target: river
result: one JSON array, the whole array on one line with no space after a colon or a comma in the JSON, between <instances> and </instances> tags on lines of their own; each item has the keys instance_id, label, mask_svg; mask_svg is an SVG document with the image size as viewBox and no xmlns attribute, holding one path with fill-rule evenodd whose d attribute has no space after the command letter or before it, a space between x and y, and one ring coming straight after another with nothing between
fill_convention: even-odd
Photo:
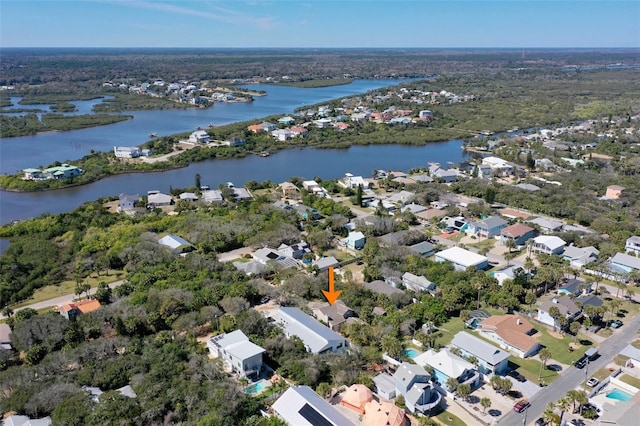
<instances>
[{"instance_id":1,"label":"river","mask_svg":"<svg viewBox=\"0 0 640 426\"><path fill-rule=\"evenodd\" d=\"M169 191L170 187L186 187L194 184L196 174L201 174L201 183L215 187L229 180L240 186L250 180L282 182L292 176L334 178L342 176L347 172L370 177L372 169L401 170L422 166L432 161L443 163L461 161L464 154L459 139L446 142L434 143L422 147L397 145L356 146L343 150L297 149L284 150L267 157L249 156L241 159L215 160L194 163L187 167L163 172L127 174L106 178L88 185L60 190L29 193L0 192L0 224L35 217L45 213L59 213L69 211L89 200L126 193L146 194L149 190ZM249 86L253 89L269 91L267 96L257 97L253 103L218 103L211 109L150 111L132 112L135 118L126 122L76 131L41 134L33 136L0 140L2 173L12 172L28 167L46 165L58 160L79 158L93 149L101 151L112 149L116 145L138 145L148 140L148 133L152 131L164 136L189 131L212 122L219 125L248 120L274 114L286 114L301 106L318 103L399 83L398 81L358 80L348 85L309 89L281 86Z\"/></svg>"}]
</instances>

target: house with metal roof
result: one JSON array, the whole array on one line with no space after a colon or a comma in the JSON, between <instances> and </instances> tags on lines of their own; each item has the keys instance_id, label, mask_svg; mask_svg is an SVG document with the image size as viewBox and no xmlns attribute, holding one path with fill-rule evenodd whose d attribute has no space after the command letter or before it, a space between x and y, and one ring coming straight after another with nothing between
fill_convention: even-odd
<instances>
[{"instance_id":1,"label":"house with metal roof","mask_svg":"<svg viewBox=\"0 0 640 426\"><path fill-rule=\"evenodd\" d=\"M487 269L488 265L488 258L486 257L459 247L451 247L435 254L435 261L442 262L447 261L453 264L455 269L463 271L470 267L474 267L479 270Z\"/></svg>"},{"instance_id":2,"label":"house with metal roof","mask_svg":"<svg viewBox=\"0 0 640 426\"><path fill-rule=\"evenodd\" d=\"M507 223L505 220L497 216L490 216L485 219L477 221L470 222L465 230L468 235L474 235L478 237L488 238L492 238L497 235L499 235L501 230L506 227Z\"/></svg>"},{"instance_id":3,"label":"house with metal roof","mask_svg":"<svg viewBox=\"0 0 640 426\"><path fill-rule=\"evenodd\" d=\"M416 292L425 292L434 293L436 290L436 285L425 277L416 275L409 272L405 272L402 276L402 284L408 289L412 290Z\"/></svg>"},{"instance_id":4,"label":"house with metal roof","mask_svg":"<svg viewBox=\"0 0 640 426\"><path fill-rule=\"evenodd\" d=\"M184 239L178 236L172 234L168 234L158 240L158 243L163 246L168 247L172 251L176 253L183 253L189 251L193 249L193 245Z\"/></svg>"},{"instance_id":5,"label":"house with metal roof","mask_svg":"<svg viewBox=\"0 0 640 426\"><path fill-rule=\"evenodd\" d=\"M211 337L207 342L207 346L211 354L219 358L233 371L245 377L260 373L263 368L263 361L262 357L265 349L251 342L247 336L240 330Z\"/></svg>"},{"instance_id":6,"label":"house with metal roof","mask_svg":"<svg viewBox=\"0 0 640 426\"><path fill-rule=\"evenodd\" d=\"M465 383L470 385L472 389L476 388L480 383L480 378L473 364L458 356L450 352L446 347L437 352L432 349L422 353L412 360L417 364L423 366L430 366L433 370L436 381L443 387L449 391L456 390L449 388L447 382L449 378L455 378L459 384Z\"/></svg>"},{"instance_id":7,"label":"house with metal roof","mask_svg":"<svg viewBox=\"0 0 640 426\"><path fill-rule=\"evenodd\" d=\"M563 227L565 223L558 221L539 217L529 221L529 222L538 226L543 233L547 234L560 231Z\"/></svg>"},{"instance_id":8,"label":"house with metal roof","mask_svg":"<svg viewBox=\"0 0 640 426\"><path fill-rule=\"evenodd\" d=\"M272 407L277 416L286 422L289 426L354 426L354 424L334 407L316 393L309 386L290 386L273 405Z\"/></svg>"},{"instance_id":9,"label":"house with metal roof","mask_svg":"<svg viewBox=\"0 0 640 426\"><path fill-rule=\"evenodd\" d=\"M118 212L124 212L133 211L138 205L140 198L138 194L132 195L123 193L119 195L118 208Z\"/></svg>"},{"instance_id":10,"label":"house with metal roof","mask_svg":"<svg viewBox=\"0 0 640 426\"><path fill-rule=\"evenodd\" d=\"M609 262L609 269L613 272L623 274L627 274L634 270L639 271L640 273L640 258L623 253L616 253Z\"/></svg>"},{"instance_id":11,"label":"house with metal roof","mask_svg":"<svg viewBox=\"0 0 640 426\"><path fill-rule=\"evenodd\" d=\"M435 245L427 241L424 241L419 243L409 246L409 249L413 252L422 256L426 256L427 257L433 254L436 249Z\"/></svg>"},{"instance_id":12,"label":"house with metal roof","mask_svg":"<svg viewBox=\"0 0 640 426\"><path fill-rule=\"evenodd\" d=\"M363 249L366 241L365 235L362 232L356 231L351 231L348 235L345 241L346 247L353 249Z\"/></svg>"},{"instance_id":13,"label":"house with metal roof","mask_svg":"<svg viewBox=\"0 0 640 426\"><path fill-rule=\"evenodd\" d=\"M565 259L569 261L570 265L577 268L581 268L585 266L585 265L598 259L599 254L599 250L592 246L586 247L577 247L572 244L564 248L561 256Z\"/></svg>"},{"instance_id":14,"label":"house with metal roof","mask_svg":"<svg viewBox=\"0 0 640 426\"><path fill-rule=\"evenodd\" d=\"M343 352L346 348L346 341L343 337L317 321L297 308L291 307L280 307L275 316L276 321L283 329L285 335L289 338L296 336L302 341L307 351L316 354L330 352Z\"/></svg>"},{"instance_id":15,"label":"house with metal roof","mask_svg":"<svg viewBox=\"0 0 640 426\"><path fill-rule=\"evenodd\" d=\"M464 357L474 356L478 361L478 371L487 375L504 373L508 368L508 362L509 354L503 350L481 339L466 332L462 331L456 334L451 342L451 346L459 349Z\"/></svg>"},{"instance_id":16,"label":"house with metal roof","mask_svg":"<svg viewBox=\"0 0 640 426\"><path fill-rule=\"evenodd\" d=\"M531 248L532 252L542 253L551 255L554 254L559 255L565 250L566 242L560 238L555 236L542 235L533 239L533 244Z\"/></svg>"},{"instance_id":17,"label":"house with metal roof","mask_svg":"<svg viewBox=\"0 0 640 426\"><path fill-rule=\"evenodd\" d=\"M431 413L439 408L442 398L431 382L431 377L425 369L419 365L403 362L398 368L393 376L396 386L396 395L403 395L407 409L413 413Z\"/></svg>"}]
</instances>

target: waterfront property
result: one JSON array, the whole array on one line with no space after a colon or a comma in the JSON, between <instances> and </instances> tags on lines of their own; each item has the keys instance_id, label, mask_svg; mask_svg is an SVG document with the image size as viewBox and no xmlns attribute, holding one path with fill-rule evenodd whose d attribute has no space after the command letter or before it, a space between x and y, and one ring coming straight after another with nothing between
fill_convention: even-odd
<instances>
[{"instance_id":1,"label":"waterfront property","mask_svg":"<svg viewBox=\"0 0 640 426\"><path fill-rule=\"evenodd\" d=\"M114 154L116 158L130 158L128 159L137 158L143 156L150 156L152 153L152 151L148 149L141 149L136 146L129 147L121 146L114 146Z\"/></svg>"},{"instance_id":2,"label":"waterfront property","mask_svg":"<svg viewBox=\"0 0 640 426\"><path fill-rule=\"evenodd\" d=\"M266 350L251 342L247 336L240 330L236 330L232 332L211 337L207 342L207 346L211 354L219 358L233 371L245 377L255 375L259 375L263 368L263 354Z\"/></svg>"},{"instance_id":3,"label":"waterfront property","mask_svg":"<svg viewBox=\"0 0 640 426\"><path fill-rule=\"evenodd\" d=\"M77 167L65 163L58 166L50 167L43 170L33 168L23 169L24 174L23 179L26 180L37 180L60 179L65 179L81 175L84 171Z\"/></svg>"}]
</instances>

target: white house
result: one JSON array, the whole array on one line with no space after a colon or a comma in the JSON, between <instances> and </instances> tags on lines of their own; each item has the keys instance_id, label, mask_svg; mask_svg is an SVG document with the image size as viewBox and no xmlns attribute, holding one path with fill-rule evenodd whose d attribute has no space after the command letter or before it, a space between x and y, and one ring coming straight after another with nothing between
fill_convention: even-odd
<instances>
[{"instance_id":1,"label":"white house","mask_svg":"<svg viewBox=\"0 0 640 426\"><path fill-rule=\"evenodd\" d=\"M190 136L189 137L189 142L196 144L206 144L210 142L210 137L208 133L204 130L197 130L193 132L192 132Z\"/></svg>"},{"instance_id":2,"label":"white house","mask_svg":"<svg viewBox=\"0 0 640 426\"><path fill-rule=\"evenodd\" d=\"M451 247L435 254L435 261L442 262L447 261L452 263L455 269L463 271L470 267L474 267L479 270L485 270L488 266L488 257L480 255L459 247Z\"/></svg>"},{"instance_id":3,"label":"white house","mask_svg":"<svg viewBox=\"0 0 640 426\"><path fill-rule=\"evenodd\" d=\"M232 332L211 337L207 342L207 346L211 354L222 359L233 371L243 376L249 376L261 373L263 366L263 361L262 357L265 350L259 346L251 342L247 336L240 330L236 330Z\"/></svg>"},{"instance_id":4,"label":"white house","mask_svg":"<svg viewBox=\"0 0 640 426\"><path fill-rule=\"evenodd\" d=\"M625 246L625 250L627 254L638 256L640 255L640 236L630 236L626 241Z\"/></svg>"},{"instance_id":5,"label":"white house","mask_svg":"<svg viewBox=\"0 0 640 426\"><path fill-rule=\"evenodd\" d=\"M158 243L168 248L173 252L182 253L193 249L193 245L184 239L175 235L169 234L159 239Z\"/></svg>"},{"instance_id":6,"label":"white house","mask_svg":"<svg viewBox=\"0 0 640 426\"><path fill-rule=\"evenodd\" d=\"M303 343L307 351L316 354L331 352L343 352L346 347L346 342L344 338L329 328L323 325L297 308L289 307L280 307L276 314L276 322L284 329L284 334L289 338L296 335Z\"/></svg>"},{"instance_id":7,"label":"white house","mask_svg":"<svg viewBox=\"0 0 640 426\"><path fill-rule=\"evenodd\" d=\"M558 329L561 325L557 318L553 317L550 312L551 307L555 307L558 308L559 314L567 319L567 324L578 318L582 314L580 309L569 296L564 295L559 297L555 297L542 303L538 309L537 319L541 322Z\"/></svg>"},{"instance_id":8,"label":"white house","mask_svg":"<svg viewBox=\"0 0 640 426\"><path fill-rule=\"evenodd\" d=\"M158 191L148 191L148 195L147 200L149 206L153 208L161 206L168 206L173 204L173 199L171 195L161 193Z\"/></svg>"},{"instance_id":9,"label":"white house","mask_svg":"<svg viewBox=\"0 0 640 426\"><path fill-rule=\"evenodd\" d=\"M285 141L290 140L293 136L291 131L287 129L277 129L271 132L271 133L274 138L279 141Z\"/></svg>"},{"instance_id":10,"label":"white house","mask_svg":"<svg viewBox=\"0 0 640 426\"><path fill-rule=\"evenodd\" d=\"M119 195L118 208L118 212L125 212L134 210L137 206L140 200L140 198L138 194L133 195L125 194L124 193Z\"/></svg>"},{"instance_id":11,"label":"white house","mask_svg":"<svg viewBox=\"0 0 640 426\"><path fill-rule=\"evenodd\" d=\"M558 255L562 253L567 242L558 237L554 236L541 235L533 239L532 251L534 252L548 254L556 254Z\"/></svg>"},{"instance_id":12,"label":"white house","mask_svg":"<svg viewBox=\"0 0 640 426\"><path fill-rule=\"evenodd\" d=\"M363 188L368 188L369 184L364 180L362 176L355 176L350 173L346 173L344 178L338 180L338 184L346 188L355 189L359 186L362 185Z\"/></svg>"},{"instance_id":13,"label":"white house","mask_svg":"<svg viewBox=\"0 0 640 426\"><path fill-rule=\"evenodd\" d=\"M136 158L141 156L141 151L139 147L129 147L119 146L121 147L116 146L114 149L114 154L116 158Z\"/></svg>"},{"instance_id":14,"label":"white house","mask_svg":"<svg viewBox=\"0 0 640 426\"><path fill-rule=\"evenodd\" d=\"M436 289L436 285L423 276L418 276L409 272L405 272L402 276L402 284L408 289L418 292L434 292Z\"/></svg>"},{"instance_id":15,"label":"white house","mask_svg":"<svg viewBox=\"0 0 640 426\"><path fill-rule=\"evenodd\" d=\"M498 343L500 347L509 351L515 354L521 358L525 358L534 355L538 350L540 345L536 338L532 337L536 331L532 324L526 319L518 315L509 314L505 315L494 315L481 321L478 326L478 330L481 335L490 339Z\"/></svg>"},{"instance_id":16,"label":"white house","mask_svg":"<svg viewBox=\"0 0 640 426\"><path fill-rule=\"evenodd\" d=\"M364 248L365 243L366 239L363 233L358 231L353 231L348 234L345 242L347 247L353 249L360 249Z\"/></svg>"},{"instance_id":17,"label":"white house","mask_svg":"<svg viewBox=\"0 0 640 426\"><path fill-rule=\"evenodd\" d=\"M413 413L430 413L438 408L442 399L441 396L430 381L431 377L425 369L419 365L403 362L398 368L393 376L396 386L396 395L403 395L407 409Z\"/></svg>"},{"instance_id":18,"label":"white house","mask_svg":"<svg viewBox=\"0 0 640 426\"><path fill-rule=\"evenodd\" d=\"M481 339L466 332L462 331L456 334L451 342L451 346L459 349L464 357L473 356L478 360L478 371L484 374L503 374L508 368L508 362L509 354L503 350Z\"/></svg>"},{"instance_id":19,"label":"white house","mask_svg":"<svg viewBox=\"0 0 640 426\"><path fill-rule=\"evenodd\" d=\"M473 389L479 385L480 379L473 364L458 356L450 352L446 347L437 352L432 349L422 353L413 359L415 363L421 366L429 366L433 368L434 376L437 382L450 391L455 390L448 387L447 382L448 378L455 378L459 384L465 383L470 384Z\"/></svg>"}]
</instances>

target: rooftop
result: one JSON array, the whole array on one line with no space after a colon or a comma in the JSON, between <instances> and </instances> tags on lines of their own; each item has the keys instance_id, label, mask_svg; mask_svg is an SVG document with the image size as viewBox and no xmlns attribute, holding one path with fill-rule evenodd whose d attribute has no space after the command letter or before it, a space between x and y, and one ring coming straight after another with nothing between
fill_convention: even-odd
<instances>
[{"instance_id":1,"label":"rooftop","mask_svg":"<svg viewBox=\"0 0 640 426\"><path fill-rule=\"evenodd\" d=\"M459 247L452 247L445 250L436 253L436 256L448 261L467 267L476 266L488 260L488 258L484 256L480 255Z\"/></svg>"},{"instance_id":2,"label":"rooftop","mask_svg":"<svg viewBox=\"0 0 640 426\"><path fill-rule=\"evenodd\" d=\"M525 352L527 352L537 345L539 341L530 335L534 327L529 321L518 315L508 314L506 315L495 315L483 320L479 325L480 331L494 332L510 345Z\"/></svg>"},{"instance_id":3,"label":"rooftop","mask_svg":"<svg viewBox=\"0 0 640 426\"><path fill-rule=\"evenodd\" d=\"M509 357L508 353L485 341L466 332L462 331L456 334L452 340L451 344L477 357L478 358L495 365Z\"/></svg>"}]
</instances>

